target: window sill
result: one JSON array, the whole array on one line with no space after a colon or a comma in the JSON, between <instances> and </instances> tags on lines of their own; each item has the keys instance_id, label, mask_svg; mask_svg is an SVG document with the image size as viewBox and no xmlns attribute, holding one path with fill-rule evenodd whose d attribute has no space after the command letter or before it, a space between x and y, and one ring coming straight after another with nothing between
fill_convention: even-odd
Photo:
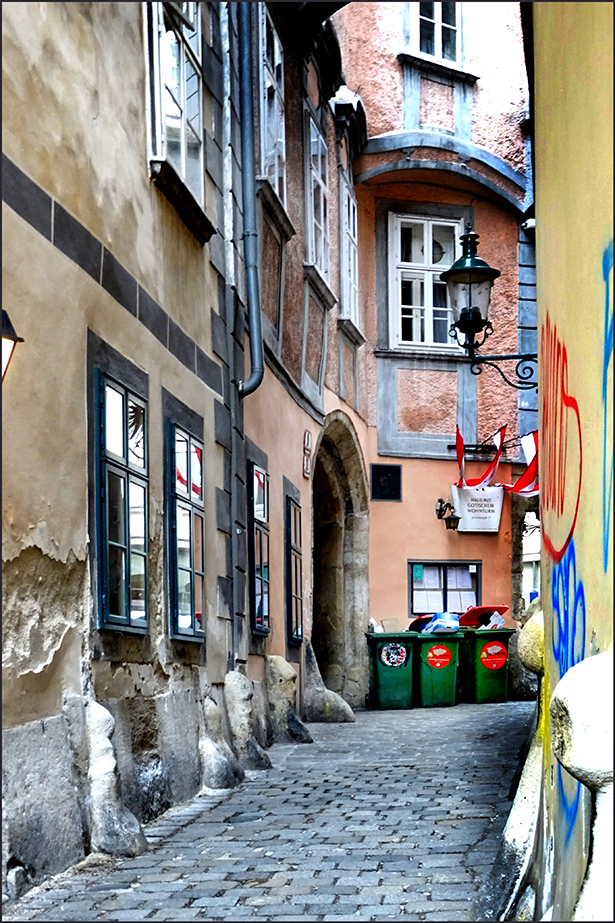
<instances>
[{"instance_id":1,"label":"window sill","mask_svg":"<svg viewBox=\"0 0 615 923\"><path fill-rule=\"evenodd\" d=\"M180 642L191 642L201 645L206 641L205 635L184 634L177 632L171 632L169 636L171 641Z\"/></svg>"},{"instance_id":2,"label":"window sill","mask_svg":"<svg viewBox=\"0 0 615 923\"><path fill-rule=\"evenodd\" d=\"M329 310L337 303L338 299L332 291L315 264L304 263L304 277L316 293L322 302L326 310Z\"/></svg>"},{"instance_id":3,"label":"window sill","mask_svg":"<svg viewBox=\"0 0 615 923\"><path fill-rule=\"evenodd\" d=\"M268 179L263 177L257 177L256 183L258 195L269 216L285 242L287 242L297 233L289 218L285 208Z\"/></svg>"},{"instance_id":4,"label":"window sill","mask_svg":"<svg viewBox=\"0 0 615 923\"><path fill-rule=\"evenodd\" d=\"M431 347L406 347L382 348L378 348L374 350L374 355L379 358L420 358L444 360L448 360L455 363L466 360L467 356L459 350L455 349Z\"/></svg>"},{"instance_id":5,"label":"window sill","mask_svg":"<svg viewBox=\"0 0 615 923\"><path fill-rule=\"evenodd\" d=\"M148 631L148 626L140 627L129 626L129 625L120 622L104 621L99 624L99 631L106 631L119 632L145 636Z\"/></svg>"},{"instance_id":6,"label":"window sill","mask_svg":"<svg viewBox=\"0 0 615 923\"><path fill-rule=\"evenodd\" d=\"M338 327L342 332L355 346L360 347L366 342L366 338L359 329L350 317L338 317Z\"/></svg>"},{"instance_id":7,"label":"window sill","mask_svg":"<svg viewBox=\"0 0 615 923\"><path fill-rule=\"evenodd\" d=\"M207 243L216 231L213 225L193 195L181 179L171 164L164 160L151 160L150 165L152 177L155 184L174 207L182 220L201 245Z\"/></svg>"},{"instance_id":8,"label":"window sill","mask_svg":"<svg viewBox=\"0 0 615 923\"><path fill-rule=\"evenodd\" d=\"M252 635L260 638L269 636L270 632L270 629L260 629L252 626L251 631Z\"/></svg>"},{"instance_id":9,"label":"window sill","mask_svg":"<svg viewBox=\"0 0 615 923\"><path fill-rule=\"evenodd\" d=\"M470 85L474 85L479 78L472 74L457 67L442 63L429 56L424 56L407 52L401 52L397 56L399 62L403 65L409 65L426 74L448 80L452 80Z\"/></svg>"}]
</instances>

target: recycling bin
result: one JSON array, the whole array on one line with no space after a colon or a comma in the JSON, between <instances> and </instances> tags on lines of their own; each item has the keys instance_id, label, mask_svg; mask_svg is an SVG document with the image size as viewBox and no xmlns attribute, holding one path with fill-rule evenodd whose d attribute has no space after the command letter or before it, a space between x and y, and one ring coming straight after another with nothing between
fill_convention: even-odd
<instances>
[{"instance_id":1,"label":"recycling bin","mask_svg":"<svg viewBox=\"0 0 615 923\"><path fill-rule=\"evenodd\" d=\"M507 702L508 670L508 648L509 640L515 630L502 628L481 630L464 629L460 649L459 682L459 697L462 701L479 704L484 703Z\"/></svg>"},{"instance_id":2,"label":"recycling bin","mask_svg":"<svg viewBox=\"0 0 615 923\"><path fill-rule=\"evenodd\" d=\"M415 703L421 707L444 706L452 706L456 704L456 686L460 644L462 639L462 632L420 632L413 641L415 652Z\"/></svg>"},{"instance_id":3,"label":"recycling bin","mask_svg":"<svg viewBox=\"0 0 615 923\"><path fill-rule=\"evenodd\" d=\"M403 632L399 633L366 633L370 657L370 682L369 707L373 709L410 709L413 705L413 641L416 636L415 632Z\"/></svg>"}]
</instances>

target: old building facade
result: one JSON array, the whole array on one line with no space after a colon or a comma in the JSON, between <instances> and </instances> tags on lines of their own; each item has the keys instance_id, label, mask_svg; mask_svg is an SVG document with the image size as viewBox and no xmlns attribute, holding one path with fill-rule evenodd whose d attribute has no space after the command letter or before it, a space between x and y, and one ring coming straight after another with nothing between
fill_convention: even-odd
<instances>
[{"instance_id":1,"label":"old building facade","mask_svg":"<svg viewBox=\"0 0 615 923\"><path fill-rule=\"evenodd\" d=\"M454 261L467 222L480 234L480 254L502 272L493 294L493 353L528 349L534 301L533 239L524 224L532 190L526 134L527 99L518 4L14 3L3 7L3 285L6 310L22 338L3 383L3 584L4 872L19 865L35 880L65 867L95 848L118 853L145 849L139 825L207 785L233 785L246 768L265 768L271 740L307 737L300 719L318 719L325 698L337 720L352 720L351 708L364 708L370 675L364 635L371 617L407 621L418 614L480 601L514 605L511 571L516 519L507 494L498 532L446 532L433 509L459 477L454 447L458 425L468 448L467 477L481 473L489 462L488 438L505 423L509 442L499 477L511 483L519 469L516 437L536 427L535 407L488 372L474 377L461 349L449 339L450 313L438 274ZM287 712L280 710L274 687L281 676L289 687ZM426 599L425 570L435 580Z\"/></svg>"}]
</instances>

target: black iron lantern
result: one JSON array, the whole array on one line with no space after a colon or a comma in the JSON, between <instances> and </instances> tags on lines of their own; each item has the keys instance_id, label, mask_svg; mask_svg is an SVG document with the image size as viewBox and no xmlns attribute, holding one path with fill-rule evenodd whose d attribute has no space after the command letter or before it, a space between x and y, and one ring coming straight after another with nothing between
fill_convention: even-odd
<instances>
[{"instance_id":1,"label":"black iron lantern","mask_svg":"<svg viewBox=\"0 0 615 923\"><path fill-rule=\"evenodd\" d=\"M442 498L439 498L435 509L437 518L444 521L446 529L456 531L460 521L460 517L455 512L453 505L449 502L445 502ZM448 516L445 514L449 512Z\"/></svg>"},{"instance_id":2,"label":"black iron lantern","mask_svg":"<svg viewBox=\"0 0 615 923\"><path fill-rule=\"evenodd\" d=\"M453 315L453 327L467 337L462 345L472 358L476 348L481 345L492 330L488 315L491 296L491 290L494 280L500 276L500 271L492 268L481 258L477 256L477 245L479 237L467 224L465 233L460 238L463 248L462 256L446 271L440 274L440 279L446 283ZM478 345L475 338L484 331L483 339Z\"/></svg>"},{"instance_id":3,"label":"black iron lantern","mask_svg":"<svg viewBox=\"0 0 615 923\"><path fill-rule=\"evenodd\" d=\"M7 312L3 308L2 313L2 379L3 381L7 369L14 351L16 343L24 342L23 338L18 336L11 322Z\"/></svg>"},{"instance_id":4,"label":"black iron lantern","mask_svg":"<svg viewBox=\"0 0 615 923\"><path fill-rule=\"evenodd\" d=\"M471 372L476 375L481 374L483 364L495 368L507 384L519 390L537 389L536 372L537 354L512 354L480 356L476 352L494 330L488 316L493 283L501 274L499 270L491 268L486 261L477 255L478 236L468 223L465 233L460 236L463 249L462 256L447 270L440 274L440 279L445 282L453 315L453 323L450 328L449 334L469 354ZM511 380L497 364L506 360L516 361L515 380ZM464 340L460 341L459 334L463 334Z\"/></svg>"}]
</instances>

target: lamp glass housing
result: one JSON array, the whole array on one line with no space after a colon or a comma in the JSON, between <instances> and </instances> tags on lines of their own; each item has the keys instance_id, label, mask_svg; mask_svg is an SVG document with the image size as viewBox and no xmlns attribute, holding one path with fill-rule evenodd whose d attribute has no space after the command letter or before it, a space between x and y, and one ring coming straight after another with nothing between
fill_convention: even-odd
<instances>
[{"instance_id":1,"label":"lamp glass housing","mask_svg":"<svg viewBox=\"0 0 615 923\"><path fill-rule=\"evenodd\" d=\"M2 313L2 380L3 380L17 342L23 342L23 338L18 336L10 320L8 313L3 308Z\"/></svg>"}]
</instances>

